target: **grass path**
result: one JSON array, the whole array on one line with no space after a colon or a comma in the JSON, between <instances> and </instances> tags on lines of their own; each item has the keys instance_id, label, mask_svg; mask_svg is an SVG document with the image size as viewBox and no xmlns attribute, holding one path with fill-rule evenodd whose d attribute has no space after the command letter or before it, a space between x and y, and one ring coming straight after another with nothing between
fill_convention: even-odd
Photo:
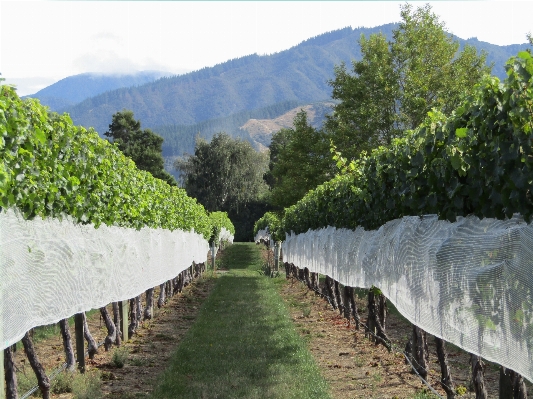
<instances>
[{"instance_id":1,"label":"grass path","mask_svg":"<svg viewBox=\"0 0 533 399\"><path fill-rule=\"evenodd\" d=\"M225 250L221 265L229 270L218 277L215 287L200 311L197 321L190 329L171 359L169 368L162 375L153 394L155 398L329 398L328 387L306 346L296 331L276 285L282 283L282 279L271 279L259 273L262 263L259 247L252 243L236 243Z\"/></svg>"}]
</instances>

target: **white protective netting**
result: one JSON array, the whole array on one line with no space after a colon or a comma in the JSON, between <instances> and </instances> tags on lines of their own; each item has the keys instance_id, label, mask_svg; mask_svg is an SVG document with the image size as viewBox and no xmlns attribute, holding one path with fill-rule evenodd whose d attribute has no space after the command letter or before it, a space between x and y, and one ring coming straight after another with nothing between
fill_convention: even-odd
<instances>
[{"instance_id":1,"label":"white protective netting","mask_svg":"<svg viewBox=\"0 0 533 399\"><path fill-rule=\"evenodd\" d=\"M228 230L222 226L219 237L220 241L221 242L225 241L226 242L232 244L234 239L234 235Z\"/></svg>"},{"instance_id":2,"label":"white protective netting","mask_svg":"<svg viewBox=\"0 0 533 399\"><path fill-rule=\"evenodd\" d=\"M266 229L260 230L257 233L254 239L255 242L258 243L264 242L269 243L269 247L274 247L275 243L270 234L268 227Z\"/></svg>"},{"instance_id":3,"label":"white protective netting","mask_svg":"<svg viewBox=\"0 0 533 399\"><path fill-rule=\"evenodd\" d=\"M268 231L268 228L262 230L259 230L257 233L254 238L254 240L257 244L258 243L262 241L270 241L270 235Z\"/></svg>"},{"instance_id":4,"label":"white protective netting","mask_svg":"<svg viewBox=\"0 0 533 399\"><path fill-rule=\"evenodd\" d=\"M176 276L194 263L206 262L209 249L209 243L198 233L145 228L138 230L101 225L97 230L91 225L74 224L68 217L62 220L37 218L27 222L14 210L4 211L0 212L0 350L5 348L21 339L25 332L34 327L53 323L77 313L104 306L112 302L129 299Z\"/></svg>"},{"instance_id":5,"label":"white protective netting","mask_svg":"<svg viewBox=\"0 0 533 399\"><path fill-rule=\"evenodd\" d=\"M407 217L391 221L374 231L338 229L331 227L296 235L288 235L283 245L283 260L299 267L330 276L344 285L363 288L378 287L407 319L428 332L462 348L514 370L533 382L533 227L517 217L505 221L472 217L462 218L454 223L440 220L434 215L420 217Z\"/></svg>"}]
</instances>

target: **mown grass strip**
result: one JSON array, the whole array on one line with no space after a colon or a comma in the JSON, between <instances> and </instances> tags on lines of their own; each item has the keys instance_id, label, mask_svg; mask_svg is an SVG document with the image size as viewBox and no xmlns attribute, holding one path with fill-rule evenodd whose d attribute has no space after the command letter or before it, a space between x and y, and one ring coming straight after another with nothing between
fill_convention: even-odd
<instances>
[{"instance_id":1,"label":"mown grass strip","mask_svg":"<svg viewBox=\"0 0 533 399\"><path fill-rule=\"evenodd\" d=\"M262 263L259 249L252 243L236 243L226 249L221 264L230 270L220 276L210 296L204 304L196 322L191 328L171 359L169 368L163 373L153 394L155 398L329 398L328 387L306 346L297 333L276 286L281 283L282 279L271 279L259 273Z\"/></svg>"}]
</instances>

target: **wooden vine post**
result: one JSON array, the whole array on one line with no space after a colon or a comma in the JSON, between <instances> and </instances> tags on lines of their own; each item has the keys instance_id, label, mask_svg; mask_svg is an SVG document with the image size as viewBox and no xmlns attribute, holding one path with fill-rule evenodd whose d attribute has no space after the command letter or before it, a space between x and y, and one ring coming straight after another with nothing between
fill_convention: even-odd
<instances>
[{"instance_id":1,"label":"wooden vine post","mask_svg":"<svg viewBox=\"0 0 533 399\"><path fill-rule=\"evenodd\" d=\"M84 336L84 322L83 313L78 313L74 315L75 327L76 354L76 356L80 373L85 373L85 359Z\"/></svg>"},{"instance_id":2,"label":"wooden vine post","mask_svg":"<svg viewBox=\"0 0 533 399\"><path fill-rule=\"evenodd\" d=\"M215 273L216 269L215 256L216 256L215 251L215 245L214 240L211 247L211 255L212 269Z\"/></svg>"},{"instance_id":3,"label":"wooden vine post","mask_svg":"<svg viewBox=\"0 0 533 399\"><path fill-rule=\"evenodd\" d=\"M122 329L121 327L122 336L122 340L123 342L127 342L128 338L128 326L129 328L128 321L128 300L124 300L119 302L119 307L120 319L122 323Z\"/></svg>"},{"instance_id":4,"label":"wooden vine post","mask_svg":"<svg viewBox=\"0 0 533 399\"><path fill-rule=\"evenodd\" d=\"M278 242L276 242L274 248L274 269L275 271L279 271L279 267L280 249L280 243Z\"/></svg>"}]
</instances>

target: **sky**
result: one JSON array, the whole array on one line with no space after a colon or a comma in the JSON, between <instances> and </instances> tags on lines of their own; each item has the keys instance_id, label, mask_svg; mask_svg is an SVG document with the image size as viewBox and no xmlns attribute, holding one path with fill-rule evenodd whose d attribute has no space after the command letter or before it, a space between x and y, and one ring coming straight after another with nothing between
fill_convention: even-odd
<instances>
[{"instance_id":1,"label":"sky","mask_svg":"<svg viewBox=\"0 0 533 399\"><path fill-rule=\"evenodd\" d=\"M406 2L386 1L259 1L169 1L159 2L137 1L8 1L0 0L0 72L7 83L16 84L19 95L31 94L65 77L87 72L114 73L129 73L142 70L159 70L177 74L212 66L229 60L251 54L270 54L287 49L311 37L330 31L347 27L372 27L400 20L400 5ZM526 33L533 32L533 1L479 1L429 1L433 10L446 25L448 31L464 39L476 37L480 40L499 45L526 43ZM426 2L411 2L416 8Z\"/></svg>"}]
</instances>

